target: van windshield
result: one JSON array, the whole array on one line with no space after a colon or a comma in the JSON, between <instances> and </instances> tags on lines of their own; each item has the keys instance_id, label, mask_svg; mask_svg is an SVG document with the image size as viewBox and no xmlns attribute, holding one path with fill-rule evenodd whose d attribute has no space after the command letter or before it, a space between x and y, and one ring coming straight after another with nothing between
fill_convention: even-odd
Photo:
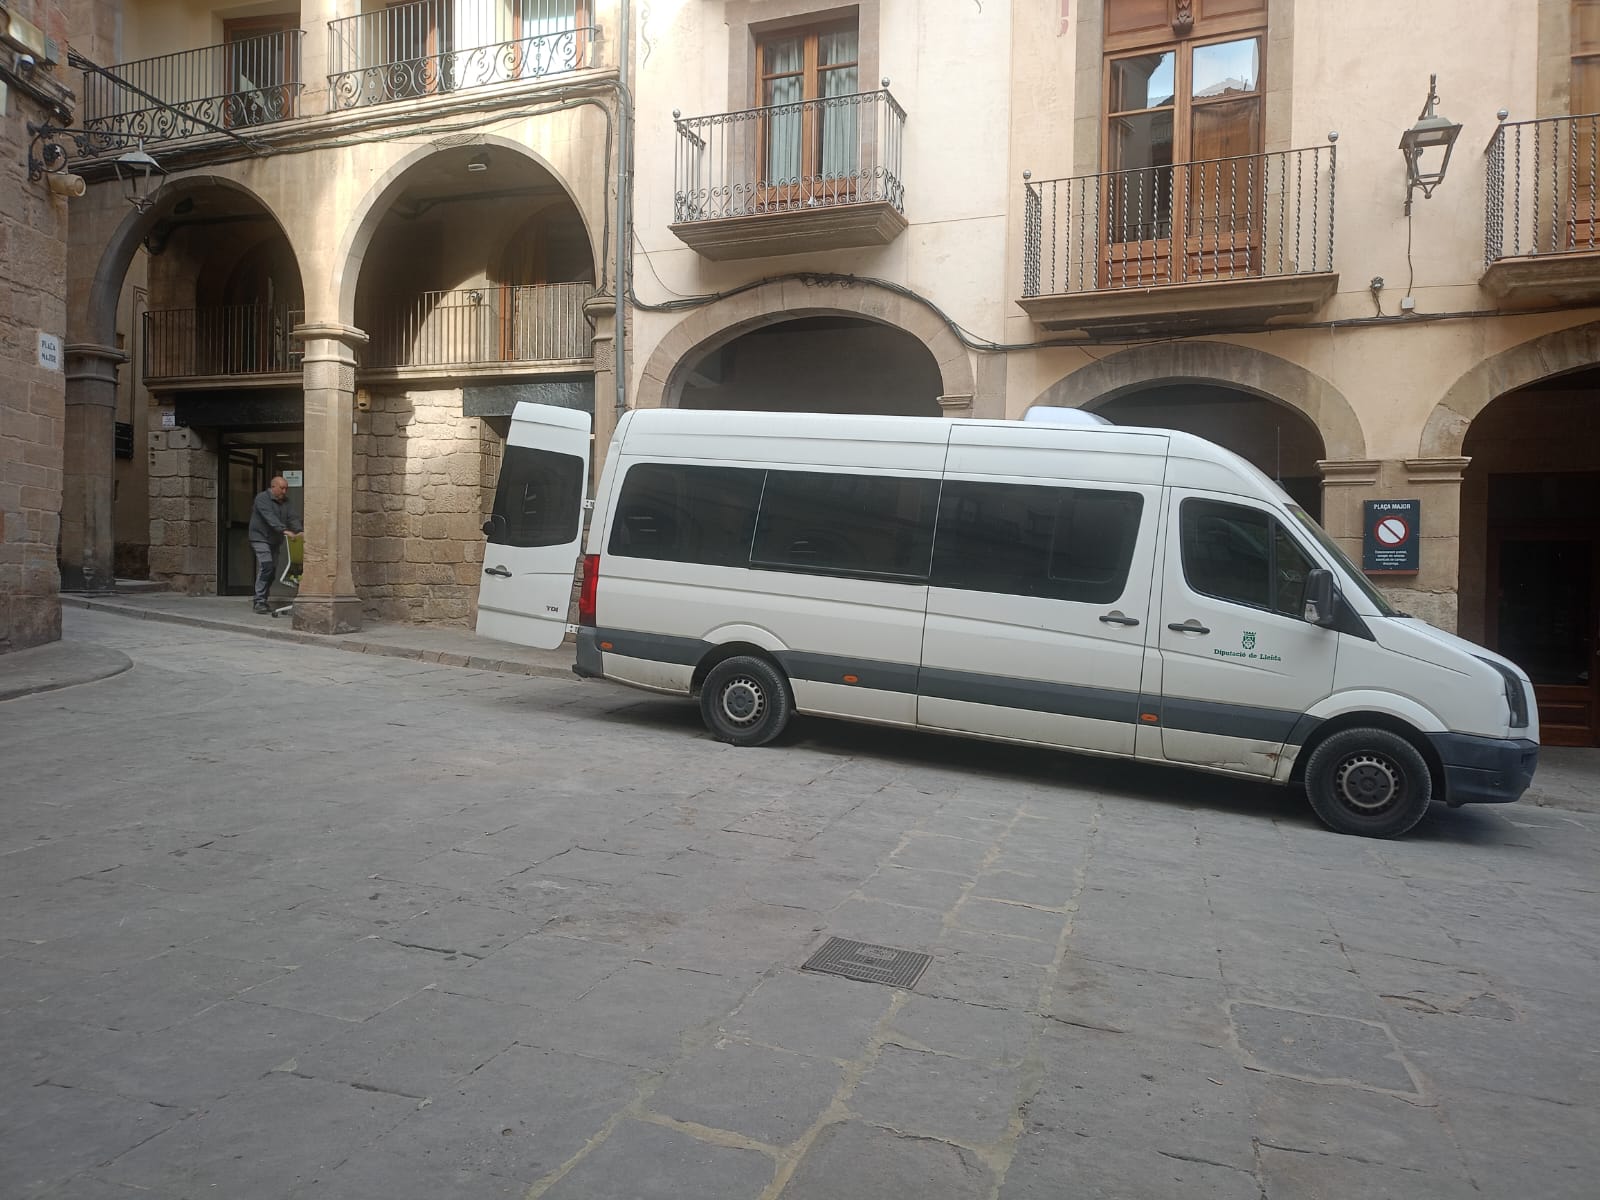
<instances>
[{"instance_id":1,"label":"van windshield","mask_svg":"<svg viewBox=\"0 0 1600 1200\"><path fill-rule=\"evenodd\" d=\"M1314 519L1297 506L1290 504L1288 508L1302 526L1343 570L1347 580L1372 602L1380 615L1387 617L1401 616L1347 556L1343 550Z\"/></svg>"}]
</instances>

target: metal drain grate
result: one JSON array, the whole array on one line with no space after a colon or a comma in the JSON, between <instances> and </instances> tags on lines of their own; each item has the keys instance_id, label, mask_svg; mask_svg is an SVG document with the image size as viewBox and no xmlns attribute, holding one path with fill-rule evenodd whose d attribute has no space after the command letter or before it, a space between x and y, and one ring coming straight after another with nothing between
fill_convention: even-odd
<instances>
[{"instance_id":1,"label":"metal drain grate","mask_svg":"<svg viewBox=\"0 0 1600 1200\"><path fill-rule=\"evenodd\" d=\"M845 939L832 937L802 965L802 970L831 974L854 980L908 989L912 988L932 960L931 955Z\"/></svg>"}]
</instances>

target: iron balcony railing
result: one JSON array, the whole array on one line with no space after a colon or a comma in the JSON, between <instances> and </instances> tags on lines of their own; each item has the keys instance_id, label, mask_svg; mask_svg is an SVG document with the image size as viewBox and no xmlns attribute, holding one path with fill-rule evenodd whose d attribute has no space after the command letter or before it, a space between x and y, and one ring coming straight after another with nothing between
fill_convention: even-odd
<instances>
[{"instance_id":1,"label":"iron balcony railing","mask_svg":"<svg viewBox=\"0 0 1600 1200\"><path fill-rule=\"evenodd\" d=\"M557 284L512 286L490 284L478 289L423 292L407 307L379 316L370 330L371 339L363 357L363 366L377 368L468 366L531 362L550 362L589 359L592 354L592 329L584 312L584 304L596 291L590 283Z\"/></svg>"},{"instance_id":2,"label":"iron balcony railing","mask_svg":"<svg viewBox=\"0 0 1600 1200\"><path fill-rule=\"evenodd\" d=\"M1023 295L1034 296L1330 272L1333 258L1336 146L1332 145L1026 183Z\"/></svg>"},{"instance_id":3,"label":"iron balcony railing","mask_svg":"<svg viewBox=\"0 0 1600 1200\"><path fill-rule=\"evenodd\" d=\"M1600 250L1600 113L1500 124L1487 147L1485 243L1486 265L1505 258L1591 253Z\"/></svg>"},{"instance_id":4,"label":"iron balcony railing","mask_svg":"<svg viewBox=\"0 0 1600 1200\"><path fill-rule=\"evenodd\" d=\"M149 311L143 317L143 375L146 382L200 376L246 376L300 371L302 364L302 348L288 336L294 327L304 321L303 309L260 305L236 305Z\"/></svg>"},{"instance_id":5,"label":"iron balcony railing","mask_svg":"<svg viewBox=\"0 0 1600 1200\"><path fill-rule=\"evenodd\" d=\"M678 139L675 173L675 224L757 215L805 211L863 203L886 203L904 213L903 155L905 112L886 89L676 120Z\"/></svg>"},{"instance_id":6,"label":"iron balcony railing","mask_svg":"<svg viewBox=\"0 0 1600 1200\"><path fill-rule=\"evenodd\" d=\"M283 121L295 117L302 88L301 65L302 30L291 29L117 65L100 71L83 71L80 110L85 131L82 152L91 154L126 149L128 137L153 142L180 139L210 132L216 127L241 128Z\"/></svg>"},{"instance_id":7,"label":"iron balcony railing","mask_svg":"<svg viewBox=\"0 0 1600 1200\"><path fill-rule=\"evenodd\" d=\"M329 109L340 110L424 97L517 80L528 80L587 67L598 27L580 23L589 10L582 0L416 0L330 21Z\"/></svg>"}]
</instances>

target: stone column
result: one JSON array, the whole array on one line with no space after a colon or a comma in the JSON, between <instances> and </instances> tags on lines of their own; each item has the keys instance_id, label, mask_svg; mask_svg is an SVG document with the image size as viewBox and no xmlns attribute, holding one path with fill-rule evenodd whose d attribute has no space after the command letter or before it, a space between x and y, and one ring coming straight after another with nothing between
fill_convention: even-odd
<instances>
[{"instance_id":1,"label":"stone column","mask_svg":"<svg viewBox=\"0 0 1600 1200\"><path fill-rule=\"evenodd\" d=\"M1375 460L1323 460L1317 464L1323 476L1321 524L1330 536L1337 541L1352 561L1359 565L1362 553L1362 500L1376 497L1381 463Z\"/></svg>"},{"instance_id":2,"label":"stone column","mask_svg":"<svg viewBox=\"0 0 1600 1200\"><path fill-rule=\"evenodd\" d=\"M1471 459L1464 457L1404 460L1405 497L1420 500L1420 570L1409 591L1399 594L1399 606L1443 629L1454 633L1458 629L1460 608L1461 550L1461 490L1463 474Z\"/></svg>"},{"instance_id":3,"label":"stone column","mask_svg":"<svg viewBox=\"0 0 1600 1200\"><path fill-rule=\"evenodd\" d=\"M108 591L114 584L115 527L112 500L114 473L114 433L117 393L117 367L128 355L112 347L79 343L65 346L66 368L62 517L60 564L63 591Z\"/></svg>"},{"instance_id":4,"label":"stone column","mask_svg":"<svg viewBox=\"0 0 1600 1200\"><path fill-rule=\"evenodd\" d=\"M616 375L615 350L615 305L613 297L598 293L585 303L585 314L593 324L592 355L594 370L594 459L591 470L596 477L603 465L618 419L615 402ZM591 478L591 492L596 481Z\"/></svg>"},{"instance_id":5,"label":"stone column","mask_svg":"<svg viewBox=\"0 0 1600 1200\"><path fill-rule=\"evenodd\" d=\"M355 349L368 340L361 330L337 324L307 324L296 327L292 336L305 344L304 364L305 512L305 561L294 612L295 629L324 634L351 632L361 628L361 603L355 591L352 567Z\"/></svg>"}]
</instances>

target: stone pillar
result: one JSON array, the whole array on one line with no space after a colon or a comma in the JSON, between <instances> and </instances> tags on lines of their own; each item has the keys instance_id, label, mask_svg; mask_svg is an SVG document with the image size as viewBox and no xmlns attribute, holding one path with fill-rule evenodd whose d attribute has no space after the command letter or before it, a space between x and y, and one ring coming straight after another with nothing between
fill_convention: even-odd
<instances>
[{"instance_id":1,"label":"stone pillar","mask_svg":"<svg viewBox=\"0 0 1600 1200\"><path fill-rule=\"evenodd\" d=\"M598 293L585 303L585 314L593 325L592 356L594 367L594 458L591 468L592 475L597 476L604 463L618 419L615 402L616 374L615 349L615 302L613 297ZM596 481L591 478L591 492Z\"/></svg>"},{"instance_id":2,"label":"stone pillar","mask_svg":"<svg viewBox=\"0 0 1600 1200\"><path fill-rule=\"evenodd\" d=\"M352 568L355 352L368 338L360 329L336 324L307 324L296 327L291 336L304 343L304 401L305 487L304 492L305 556L302 576L294 608L294 628L324 634L351 632L361 628L361 603L355 591Z\"/></svg>"},{"instance_id":3,"label":"stone pillar","mask_svg":"<svg viewBox=\"0 0 1600 1200\"><path fill-rule=\"evenodd\" d=\"M66 345L66 377L61 548L61 586L64 591L107 591L114 586L115 527L112 498L115 470L114 441L117 392L117 365L128 360L125 353L112 347L80 343Z\"/></svg>"},{"instance_id":4,"label":"stone pillar","mask_svg":"<svg viewBox=\"0 0 1600 1200\"><path fill-rule=\"evenodd\" d=\"M1323 526L1359 567L1362 559L1364 527L1362 501L1369 499L1417 499L1420 503L1419 571L1416 575L1376 576L1372 580L1396 606L1450 632L1456 630L1459 610L1460 495L1462 474L1469 460L1464 457L1397 461L1323 461L1318 464L1323 473Z\"/></svg>"},{"instance_id":5,"label":"stone pillar","mask_svg":"<svg viewBox=\"0 0 1600 1200\"><path fill-rule=\"evenodd\" d=\"M1420 570L1409 590L1398 594L1399 606L1447 631L1456 632L1459 624L1461 563L1461 491L1463 474L1471 459L1464 457L1404 460L1405 497L1420 500Z\"/></svg>"}]
</instances>

